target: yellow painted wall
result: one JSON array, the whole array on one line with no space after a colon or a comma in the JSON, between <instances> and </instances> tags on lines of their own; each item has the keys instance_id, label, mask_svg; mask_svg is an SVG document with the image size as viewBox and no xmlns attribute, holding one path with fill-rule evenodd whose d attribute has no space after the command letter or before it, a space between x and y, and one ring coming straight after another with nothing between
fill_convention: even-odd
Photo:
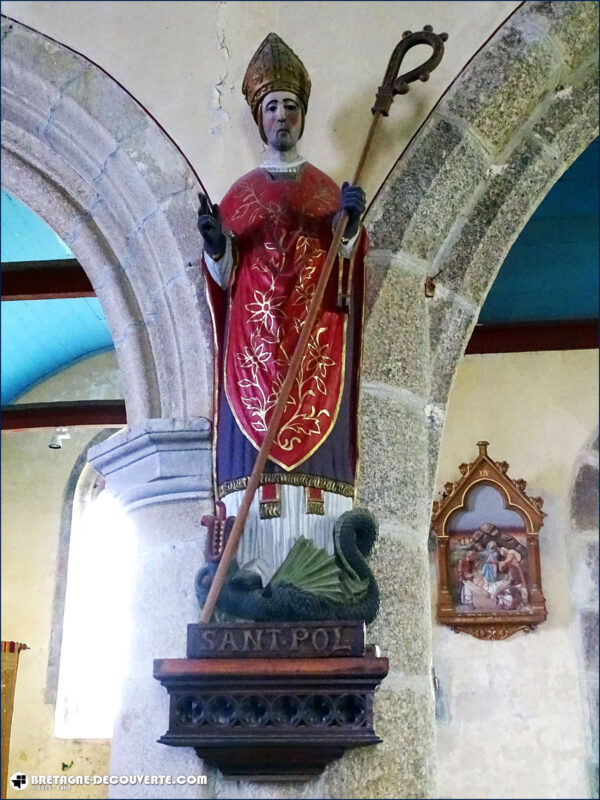
<instances>
[{"instance_id":1,"label":"yellow painted wall","mask_svg":"<svg viewBox=\"0 0 600 800\"><path fill-rule=\"evenodd\" d=\"M480 641L467 634L456 634L446 627L434 625L434 665L443 690L443 718L438 721L438 796L452 798L519 798L536 797L579 798L589 796L585 771L584 719L579 689L576 632L569 599L570 585L568 562L569 508L575 462L598 425L598 352L594 350L466 356L460 364L451 394L441 449L437 479L438 492L446 481L459 478L458 464L476 458L478 440L488 440L490 458L510 462L509 477L527 479L527 494L544 497L546 517L540 537L542 579L549 617L533 634L519 634L500 642Z\"/></svg>"},{"instance_id":2,"label":"yellow painted wall","mask_svg":"<svg viewBox=\"0 0 600 800\"><path fill-rule=\"evenodd\" d=\"M53 429L7 432L1 434L2 496L2 639L17 640L28 644L31 649L21 653L16 689L8 776L19 770L27 774L64 775L108 774L110 740L67 740L54 738L54 704L45 703L45 694L61 510L64 490L75 461L90 441L102 428L70 428L71 439L64 441L61 450L47 448ZM122 396L114 353L105 353L84 361L44 382L21 398L19 402L37 402L73 399L112 398ZM107 786L72 787L69 797L85 798L105 797ZM36 796L30 786L25 792L12 789L9 784L8 797ZM65 791L57 788L43 791L43 797L65 797ZM118 658L107 643L106 658ZM71 765L63 771L62 764Z\"/></svg>"}]
</instances>

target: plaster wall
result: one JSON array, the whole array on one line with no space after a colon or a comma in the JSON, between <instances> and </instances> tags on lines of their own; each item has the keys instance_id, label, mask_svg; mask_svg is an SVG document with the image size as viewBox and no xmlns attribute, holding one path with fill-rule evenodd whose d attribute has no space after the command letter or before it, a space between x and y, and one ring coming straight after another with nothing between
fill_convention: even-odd
<instances>
[{"instance_id":1,"label":"plaster wall","mask_svg":"<svg viewBox=\"0 0 600 800\"><path fill-rule=\"evenodd\" d=\"M527 494L543 497L546 516L540 535L542 581L549 617L533 634L518 633L506 641L482 641L434 623L433 660L440 687L437 705L438 797L581 798L590 796L586 775L585 720L580 691L581 672L577 657L577 628L571 605L568 554L571 536L570 502L574 465L597 425L598 389L597 350L466 356L460 364L451 393L442 441L436 484L438 493L445 482L459 477L458 464L475 458L477 440L488 440L490 457L510 462L509 477L528 480ZM432 576L436 576L436 561L432 560ZM435 603L436 586L431 587Z\"/></svg>"},{"instance_id":2,"label":"plaster wall","mask_svg":"<svg viewBox=\"0 0 600 800\"><path fill-rule=\"evenodd\" d=\"M8 775L20 770L29 775L103 775L109 772L110 739L59 739L54 737L54 702L48 702L49 660L58 655L50 653L51 626L63 624L53 613L53 601L57 576L66 570L66 563L59 559L59 535L64 491L76 459L102 427L70 427L71 438L58 450L48 449L52 428L1 433L2 505L2 639L24 641L31 649L21 653L16 688ZM114 353L109 352L90 358L52 377L21 397L19 402L46 402L63 400L112 398L121 396ZM73 788L70 794L88 798L105 797L107 786L91 786ZM44 791L44 797L64 797L66 791L58 787ZM23 796L9 785L8 798ZM119 657L107 647L107 657Z\"/></svg>"},{"instance_id":3,"label":"plaster wall","mask_svg":"<svg viewBox=\"0 0 600 800\"><path fill-rule=\"evenodd\" d=\"M598 741L599 715L598 684L599 662L599 642L598 605L600 577L598 568L599 558L599 476L598 433L597 429L584 450L580 453L574 474L571 501L571 528L568 545L571 574L571 599L573 607L575 627L579 629L578 637L579 642L578 654L580 686L586 707L587 731L588 774L592 797L599 797L599 752Z\"/></svg>"},{"instance_id":4,"label":"plaster wall","mask_svg":"<svg viewBox=\"0 0 600 800\"><path fill-rule=\"evenodd\" d=\"M399 100L380 131L363 183L371 198L412 136L456 74L519 3L515 2L319 2L303 2L15 2L1 4L1 12L77 50L106 70L142 104L178 144L214 199L218 200L236 179L260 163L263 146L240 88L248 61L264 37L271 31L277 32L304 61L312 80L312 92L301 153L340 183L353 173L370 123L370 110L390 56L404 30L420 30L426 23L450 36L443 61L429 81ZM430 48L417 48L408 69L416 65Z\"/></svg>"}]
</instances>

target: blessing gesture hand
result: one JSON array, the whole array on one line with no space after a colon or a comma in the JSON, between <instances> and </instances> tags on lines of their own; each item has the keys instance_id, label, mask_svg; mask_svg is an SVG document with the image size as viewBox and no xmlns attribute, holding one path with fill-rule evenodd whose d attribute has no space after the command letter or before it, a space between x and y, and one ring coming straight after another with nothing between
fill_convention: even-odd
<instances>
[{"instance_id":1,"label":"blessing gesture hand","mask_svg":"<svg viewBox=\"0 0 600 800\"><path fill-rule=\"evenodd\" d=\"M198 228L203 238L205 251L209 256L214 257L220 255L225 251L226 243L226 239L222 229L222 224L218 205L214 204L211 209L208 199L205 194L199 193Z\"/></svg>"}]
</instances>

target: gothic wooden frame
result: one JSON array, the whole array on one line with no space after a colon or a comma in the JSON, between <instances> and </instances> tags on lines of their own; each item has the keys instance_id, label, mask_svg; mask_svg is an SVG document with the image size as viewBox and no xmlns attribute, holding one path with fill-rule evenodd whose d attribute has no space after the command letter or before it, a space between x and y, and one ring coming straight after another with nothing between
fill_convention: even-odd
<instances>
[{"instance_id":1,"label":"gothic wooden frame","mask_svg":"<svg viewBox=\"0 0 600 800\"><path fill-rule=\"evenodd\" d=\"M491 460L487 453L488 442L482 441L476 443L480 451L477 457L472 463L464 463L459 466L461 477L458 481L445 483L441 500L434 501L431 527L437 538L438 568L438 586L437 619L440 624L448 625L456 632L466 632L478 638L491 640L504 639L520 630L531 631L539 624L545 620L547 615L545 601L542 591L539 551L539 531L546 515L542 510L543 500L539 497L530 497L525 494L526 481L522 479L511 479L508 475L509 464L505 461L498 462ZM453 513L466 506L467 494L477 485L492 485L503 497L505 507L519 514L523 519L525 524L528 571L527 583L530 611L508 611L503 609L472 613L457 610L451 594L450 537L450 520Z\"/></svg>"}]
</instances>

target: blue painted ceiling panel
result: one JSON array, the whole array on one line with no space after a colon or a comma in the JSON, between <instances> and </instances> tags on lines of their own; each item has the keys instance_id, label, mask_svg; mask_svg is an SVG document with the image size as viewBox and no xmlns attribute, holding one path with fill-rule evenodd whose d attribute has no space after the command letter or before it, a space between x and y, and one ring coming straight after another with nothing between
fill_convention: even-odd
<instances>
[{"instance_id":1,"label":"blue painted ceiling panel","mask_svg":"<svg viewBox=\"0 0 600 800\"><path fill-rule=\"evenodd\" d=\"M2 342L1 405L13 403L24 393L43 380L84 358L113 347L111 336L99 302L96 298L2 302L1 320Z\"/></svg>"},{"instance_id":2,"label":"blue painted ceiling panel","mask_svg":"<svg viewBox=\"0 0 600 800\"><path fill-rule=\"evenodd\" d=\"M479 318L479 322L497 322L584 319L592 319L598 317L598 274L592 275L589 266L598 264L598 244L590 241L580 241L574 255L572 243L555 244L547 250L537 245L521 246L516 256L509 254L483 307ZM523 280L523 272L526 267L528 279Z\"/></svg>"},{"instance_id":3,"label":"blue painted ceiling panel","mask_svg":"<svg viewBox=\"0 0 600 800\"><path fill-rule=\"evenodd\" d=\"M99 302L96 298L1 302L1 401L3 405L13 403L24 393L43 380L84 358L114 347L107 323ZM3 191L1 197L1 247L2 261L37 261L73 258L72 252L52 230L27 207Z\"/></svg>"},{"instance_id":4,"label":"blue painted ceiling panel","mask_svg":"<svg viewBox=\"0 0 600 800\"><path fill-rule=\"evenodd\" d=\"M0 198L0 208L2 221L0 250L2 262L47 260L73 258L72 252L49 226L38 217L26 206L2 190Z\"/></svg>"},{"instance_id":5,"label":"blue painted ceiling panel","mask_svg":"<svg viewBox=\"0 0 600 800\"><path fill-rule=\"evenodd\" d=\"M479 316L479 323L494 323L524 321L541 321L598 318L599 296L599 141L597 138L562 176L539 206L512 247L499 272Z\"/></svg>"}]
</instances>

